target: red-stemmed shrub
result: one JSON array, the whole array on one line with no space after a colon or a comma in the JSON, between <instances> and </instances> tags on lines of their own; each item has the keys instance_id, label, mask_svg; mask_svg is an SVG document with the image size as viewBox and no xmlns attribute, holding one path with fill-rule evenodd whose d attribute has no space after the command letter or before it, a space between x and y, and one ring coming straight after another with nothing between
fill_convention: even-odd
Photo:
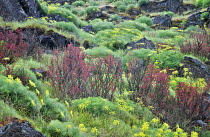
<instances>
[{"instance_id":1,"label":"red-stemmed shrub","mask_svg":"<svg viewBox=\"0 0 210 137\"><path fill-rule=\"evenodd\" d=\"M120 60L119 59L115 59L113 55L109 55L104 58L100 57L96 58L89 58L90 62L89 64L91 67L91 75L88 80L89 82L89 91L91 92L92 96L100 96L107 99L112 100L116 91L122 91L123 89L124 84L123 83L122 72L123 74L122 64Z\"/></svg>"},{"instance_id":2,"label":"red-stemmed shrub","mask_svg":"<svg viewBox=\"0 0 210 137\"><path fill-rule=\"evenodd\" d=\"M5 29L1 32L0 33L0 63L4 64L4 65L14 63L18 58L23 56L28 47L28 44L24 42L22 36L21 29L17 29L14 31Z\"/></svg>"},{"instance_id":3,"label":"red-stemmed shrub","mask_svg":"<svg viewBox=\"0 0 210 137\"><path fill-rule=\"evenodd\" d=\"M89 96L87 91L86 88L86 83L87 79L89 76L89 69L87 65L84 60L86 56L84 52L82 52L80 48L72 46L72 44L69 44L67 48L63 52L63 54L57 50L53 51L55 56L51 58L51 64L49 67L49 75L51 79L52 83L52 84L55 88L55 90L60 98L64 98L68 96L73 99L82 97L86 97Z\"/></svg>"},{"instance_id":4,"label":"red-stemmed shrub","mask_svg":"<svg viewBox=\"0 0 210 137\"><path fill-rule=\"evenodd\" d=\"M192 54L199 57L204 57L208 59L210 59L210 45L209 47L210 41L210 35L208 34L203 34L205 33L201 34L199 33L197 34L192 34L193 41L186 41L186 43L182 45L180 49L183 54Z\"/></svg>"}]
</instances>

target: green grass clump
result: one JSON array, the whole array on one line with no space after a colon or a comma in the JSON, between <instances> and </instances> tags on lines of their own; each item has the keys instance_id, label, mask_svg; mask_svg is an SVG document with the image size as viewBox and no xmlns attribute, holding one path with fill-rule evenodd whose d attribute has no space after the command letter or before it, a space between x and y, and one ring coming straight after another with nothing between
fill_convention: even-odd
<instances>
[{"instance_id":1,"label":"green grass clump","mask_svg":"<svg viewBox=\"0 0 210 137\"><path fill-rule=\"evenodd\" d=\"M48 121L51 120L55 120L57 119L64 122L70 120L70 117L69 117L67 109L65 105L57 101L57 99L54 99L47 96L45 96L43 100L43 104L44 104L40 110L40 111L42 114L44 119Z\"/></svg>"},{"instance_id":2,"label":"green grass clump","mask_svg":"<svg viewBox=\"0 0 210 137\"><path fill-rule=\"evenodd\" d=\"M118 11L121 12L125 12L127 10L127 6L125 5L119 5L117 8Z\"/></svg>"},{"instance_id":3,"label":"green grass clump","mask_svg":"<svg viewBox=\"0 0 210 137\"><path fill-rule=\"evenodd\" d=\"M172 17L172 15L173 17L175 13L174 13L170 11L164 11L164 12L160 14L162 15L168 15Z\"/></svg>"},{"instance_id":4,"label":"green grass clump","mask_svg":"<svg viewBox=\"0 0 210 137\"><path fill-rule=\"evenodd\" d=\"M98 6L90 6L86 8L86 11L87 15L88 15L96 11L100 11L99 10Z\"/></svg>"},{"instance_id":5,"label":"green grass clump","mask_svg":"<svg viewBox=\"0 0 210 137\"><path fill-rule=\"evenodd\" d=\"M76 1L71 4L76 7L83 6L85 5L85 2L83 1Z\"/></svg>"},{"instance_id":6,"label":"green grass clump","mask_svg":"<svg viewBox=\"0 0 210 137\"><path fill-rule=\"evenodd\" d=\"M138 18L135 20L135 21L139 23L143 23L148 25L149 26L153 25L152 19L146 16L142 16Z\"/></svg>"},{"instance_id":7,"label":"green grass clump","mask_svg":"<svg viewBox=\"0 0 210 137\"><path fill-rule=\"evenodd\" d=\"M208 0L196 0L195 4L197 7L201 7L205 8L209 6L210 6L210 1Z\"/></svg>"},{"instance_id":8,"label":"green grass clump","mask_svg":"<svg viewBox=\"0 0 210 137\"><path fill-rule=\"evenodd\" d=\"M180 34L179 33L172 30L160 30L158 31L156 36L159 38L174 38L176 35Z\"/></svg>"},{"instance_id":9,"label":"green grass clump","mask_svg":"<svg viewBox=\"0 0 210 137\"><path fill-rule=\"evenodd\" d=\"M12 76L5 77L5 76L0 75L0 98L3 100L13 104L16 109L21 109L19 110L25 111L26 114L36 116L38 113L41 107L41 103L40 103L39 99L35 93L29 90L24 86L22 84L20 80L16 78L15 81Z\"/></svg>"},{"instance_id":10,"label":"green grass clump","mask_svg":"<svg viewBox=\"0 0 210 137\"><path fill-rule=\"evenodd\" d=\"M114 29L115 26L114 25L112 22L95 22L97 23L93 24L93 30L96 32L108 29Z\"/></svg>"},{"instance_id":11,"label":"green grass clump","mask_svg":"<svg viewBox=\"0 0 210 137\"><path fill-rule=\"evenodd\" d=\"M74 14L73 14L71 10L64 8L57 7L53 6L49 6L48 14L51 14L60 15L68 19L69 21L74 23L77 27L81 27L85 25L83 21L80 19Z\"/></svg>"},{"instance_id":12,"label":"green grass clump","mask_svg":"<svg viewBox=\"0 0 210 137\"><path fill-rule=\"evenodd\" d=\"M51 136L52 137L80 137L85 136L81 133L80 132L80 131L78 127L74 127L74 125L70 122L61 122L58 120L53 120L46 126L48 127L44 127L44 132Z\"/></svg>"},{"instance_id":13,"label":"green grass clump","mask_svg":"<svg viewBox=\"0 0 210 137\"><path fill-rule=\"evenodd\" d=\"M140 7L144 4L148 3L150 1L146 0L139 0L138 3L139 8Z\"/></svg>"},{"instance_id":14,"label":"green grass clump","mask_svg":"<svg viewBox=\"0 0 210 137\"><path fill-rule=\"evenodd\" d=\"M85 51L87 55L93 55L95 57L100 57L98 56L102 57L105 57L111 54L113 54L112 50L109 49L105 47L101 46L99 47L95 47L91 49L88 49Z\"/></svg>"}]
</instances>

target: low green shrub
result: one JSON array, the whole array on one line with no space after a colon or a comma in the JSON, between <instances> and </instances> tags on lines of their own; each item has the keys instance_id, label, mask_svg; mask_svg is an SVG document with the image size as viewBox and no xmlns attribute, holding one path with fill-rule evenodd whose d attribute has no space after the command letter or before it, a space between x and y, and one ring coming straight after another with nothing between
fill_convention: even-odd
<instances>
[{"instance_id":1,"label":"low green shrub","mask_svg":"<svg viewBox=\"0 0 210 137\"><path fill-rule=\"evenodd\" d=\"M209 16L209 12L203 12L201 15L201 19L203 20L207 20Z\"/></svg>"},{"instance_id":2,"label":"low green shrub","mask_svg":"<svg viewBox=\"0 0 210 137\"><path fill-rule=\"evenodd\" d=\"M5 101L13 104L15 108L19 109L26 113L27 115L31 115L35 116L38 114L41 107L41 103L40 103L39 99L35 93L29 90L25 87L22 85L21 81L17 78L14 80L12 76L10 75L7 77L0 75L0 98Z\"/></svg>"},{"instance_id":3,"label":"low green shrub","mask_svg":"<svg viewBox=\"0 0 210 137\"><path fill-rule=\"evenodd\" d=\"M117 7L119 7L121 5L125 5L127 4L123 1L118 1L113 4Z\"/></svg>"},{"instance_id":4,"label":"low green shrub","mask_svg":"<svg viewBox=\"0 0 210 137\"><path fill-rule=\"evenodd\" d=\"M98 56L102 57L105 57L111 54L113 54L112 50L109 49L105 47L101 46L99 47L95 47L91 49L88 49L85 51L87 55L93 55L95 57L100 57Z\"/></svg>"},{"instance_id":5,"label":"low green shrub","mask_svg":"<svg viewBox=\"0 0 210 137\"><path fill-rule=\"evenodd\" d=\"M137 29L141 31L147 31L152 30L149 26L143 23L135 23L136 30Z\"/></svg>"},{"instance_id":6,"label":"low green shrub","mask_svg":"<svg viewBox=\"0 0 210 137\"><path fill-rule=\"evenodd\" d=\"M151 61L155 63L153 64L157 64L155 65L162 69L165 69L166 67L171 68L176 68L180 64L184 57L185 56L178 51L168 50L169 51L165 51L158 54L153 54L151 57Z\"/></svg>"},{"instance_id":7,"label":"low green shrub","mask_svg":"<svg viewBox=\"0 0 210 137\"><path fill-rule=\"evenodd\" d=\"M65 4L60 7L65 8L67 9L70 10L72 9L72 6L67 4Z\"/></svg>"},{"instance_id":8,"label":"low green shrub","mask_svg":"<svg viewBox=\"0 0 210 137\"><path fill-rule=\"evenodd\" d=\"M45 121L53 120L57 119L61 121L69 121L70 119L66 106L61 103L57 101L59 99L55 99L48 97L50 96L45 96L44 99L43 104L44 102L44 104L40 110L40 111L43 115L43 119L47 120Z\"/></svg>"},{"instance_id":9,"label":"low green shrub","mask_svg":"<svg viewBox=\"0 0 210 137\"><path fill-rule=\"evenodd\" d=\"M139 8L140 7L144 4L148 3L150 1L148 0L139 0L138 3Z\"/></svg>"},{"instance_id":10,"label":"low green shrub","mask_svg":"<svg viewBox=\"0 0 210 137\"><path fill-rule=\"evenodd\" d=\"M135 21L139 23L144 23L148 25L149 26L153 25L152 19L146 16L142 16L138 18L135 20Z\"/></svg>"},{"instance_id":11,"label":"low green shrub","mask_svg":"<svg viewBox=\"0 0 210 137\"><path fill-rule=\"evenodd\" d=\"M135 29L119 28L114 28L113 30L109 29L102 31L98 32L94 37L95 40L94 43L98 43L100 46L104 46L112 50L125 49L126 49L125 45L130 42L139 40L142 36L139 30Z\"/></svg>"},{"instance_id":12,"label":"low green shrub","mask_svg":"<svg viewBox=\"0 0 210 137\"><path fill-rule=\"evenodd\" d=\"M136 4L136 0L125 0L123 1L127 4L126 5L132 4Z\"/></svg>"},{"instance_id":13,"label":"low green shrub","mask_svg":"<svg viewBox=\"0 0 210 137\"><path fill-rule=\"evenodd\" d=\"M58 120L52 120L48 125L47 127L43 129L44 132L48 134L52 137L80 137L85 136L81 133L80 132L79 127L74 127L74 125L70 122L61 122Z\"/></svg>"},{"instance_id":14,"label":"low green shrub","mask_svg":"<svg viewBox=\"0 0 210 137\"><path fill-rule=\"evenodd\" d=\"M86 4L84 1L76 1L71 4L76 7L83 6Z\"/></svg>"},{"instance_id":15,"label":"low green shrub","mask_svg":"<svg viewBox=\"0 0 210 137\"><path fill-rule=\"evenodd\" d=\"M95 6L90 6L86 8L86 13L89 14L90 14L96 11L99 11L99 7Z\"/></svg>"},{"instance_id":16,"label":"low green shrub","mask_svg":"<svg viewBox=\"0 0 210 137\"><path fill-rule=\"evenodd\" d=\"M210 1L208 0L196 0L195 4L197 7L201 7L205 8L209 6L210 5Z\"/></svg>"},{"instance_id":17,"label":"low green shrub","mask_svg":"<svg viewBox=\"0 0 210 137\"><path fill-rule=\"evenodd\" d=\"M64 8L53 6L49 6L48 14L51 14L60 15L66 18L71 22L72 22L78 27L84 26L84 22L80 19L74 14L73 14L71 10Z\"/></svg>"},{"instance_id":18,"label":"low green shrub","mask_svg":"<svg viewBox=\"0 0 210 137\"><path fill-rule=\"evenodd\" d=\"M200 27L189 25L191 26L187 27L185 31L186 31L190 33L194 32L198 32L202 31Z\"/></svg>"},{"instance_id":19,"label":"low green shrub","mask_svg":"<svg viewBox=\"0 0 210 137\"><path fill-rule=\"evenodd\" d=\"M73 32L77 34L79 33L79 29L76 27L74 23L70 22L66 22L62 21L63 22L56 22L55 25L62 28L63 29L67 31Z\"/></svg>"},{"instance_id":20,"label":"low green shrub","mask_svg":"<svg viewBox=\"0 0 210 137\"><path fill-rule=\"evenodd\" d=\"M136 7L135 6L134 4L129 4L127 7L126 11L127 9L127 11Z\"/></svg>"},{"instance_id":21,"label":"low green shrub","mask_svg":"<svg viewBox=\"0 0 210 137\"><path fill-rule=\"evenodd\" d=\"M91 6L99 6L100 5L99 2L95 1L92 1L88 4Z\"/></svg>"},{"instance_id":22,"label":"low green shrub","mask_svg":"<svg viewBox=\"0 0 210 137\"><path fill-rule=\"evenodd\" d=\"M120 16L118 14L114 14L110 16L109 19L111 21L119 21L120 20Z\"/></svg>"},{"instance_id":23,"label":"low green shrub","mask_svg":"<svg viewBox=\"0 0 210 137\"><path fill-rule=\"evenodd\" d=\"M125 12L127 10L127 6L125 5L119 5L117 8L118 11L121 12Z\"/></svg>"},{"instance_id":24,"label":"low green shrub","mask_svg":"<svg viewBox=\"0 0 210 137\"><path fill-rule=\"evenodd\" d=\"M111 22L95 22L97 23L93 24L93 30L96 32L107 29L114 29L114 24Z\"/></svg>"},{"instance_id":25,"label":"low green shrub","mask_svg":"<svg viewBox=\"0 0 210 137\"><path fill-rule=\"evenodd\" d=\"M153 50L147 49L142 48L140 49L132 50L127 53L123 58L122 60L123 62L123 66L126 70L127 63L131 63L132 61L137 59L141 59L145 60L146 59L150 59L150 56L147 56L152 53L151 51Z\"/></svg>"}]
</instances>

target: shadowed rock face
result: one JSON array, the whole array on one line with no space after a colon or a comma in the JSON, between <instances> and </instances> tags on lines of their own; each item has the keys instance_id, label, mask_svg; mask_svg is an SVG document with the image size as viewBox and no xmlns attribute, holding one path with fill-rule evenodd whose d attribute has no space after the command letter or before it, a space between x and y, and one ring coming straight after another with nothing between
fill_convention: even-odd
<instances>
[{"instance_id":1,"label":"shadowed rock face","mask_svg":"<svg viewBox=\"0 0 210 137\"><path fill-rule=\"evenodd\" d=\"M3 137L46 137L43 134L35 130L31 127L29 122L18 123L16 120L15 122L9 123L0 128L0 136Z\"/></svg>"},{"instance_id":2,"label":"shadowed rock face","mask_svg":"<svg viewBox=\"0 0 210 137\"><path fill-rule=\"evenodd\" d=\"M153 23L158 25L159 26L167 28L170 28L172 23L172 22L171 18L172 20L171 16L167 15L163 15L165 16L159 16L153 19Z\"/></svg>"},{"instance_id":3,"label":"shadowed rock face","mask_svg":"<svg viewBox=\"0 0 210 137\"><path fill-rule=\"evenodd\" d=\"M39 7L38 3L34 0L0 0L0 14L3 18L4 20L9 21L22 21L26 19L26 18L31 16L34 17L40 17Z\"/></svg>"},{"instance_id":4,"label":"shadowed rock face","mask_svg":"<svg viewBox=\"0 0 210 137\"><path fill-rule=\"evenodd\" d=\"M193 77L198 78L204 78L207 82L210 81L210 66L205 64L198 60L191 57L189 57L185 56L182 62L184 65L180 68L179 69L179 73L181 77L183 73L184 73L183 68L188 68L190 72L191 72Z\"/></svg>"},{"instance_id":5,"label":"shadowed rock face","mask_svg":"<svg viewBox=\"0 0 210 137\"><path fill-rule=\"evenodd\" d=\"M193 26L200 25L198 26L203 27L204 23L205 22L201 20L201 14L200 13L196 13L196 14L191 15L188 19L184 27L184 29L185 29L190 26Z\"/></svg>"},{"instance_id":6,"label":"shadowed rock face","mask_svg":"<svg viewBox=\"0 0 210 137\"><path fill-rule=\"evenodd\" d=\"M167 11L171 11L175 13L177 13L185 11L185 9L183 5L183 1L181 0L163 0L165 1L157 2L151 2L151 1L147 3L142 5L141 8L142 9L146 11L147 12L158 12Z\"/></svg>"},{"instance_id":7,"label":"shadowed rock face","mask_svg":"<svg viewBox=\"0 0 210 137\"><path fill-rule=\"evenodd\" d=\"M145 38L143 38L141 39L136 42L130 42L124 46L126 47L130 47L131 49L129 50L139 49L140 48L151 49L155 49L155 46L153 42L152 41Z\"/></svg>"}]
</instances>

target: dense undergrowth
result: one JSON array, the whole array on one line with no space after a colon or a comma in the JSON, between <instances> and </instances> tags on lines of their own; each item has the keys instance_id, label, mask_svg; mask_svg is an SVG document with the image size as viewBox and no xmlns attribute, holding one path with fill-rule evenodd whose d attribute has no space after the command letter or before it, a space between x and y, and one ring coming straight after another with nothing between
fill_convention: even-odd
<instances>
[{"instance_id":1,"label":"dense undergrowth","mask_svg":"<svg viewBox=\"0 0 210 137\"><path fill-rule=\"evenodd\" d=\"M92 1L77 1L70 5L49 4L39 0L44 14L59 14L66 18L71 22L56 22L44 17L40 19L29 18L26 22L6 22L1 19L0 26L13 26L13 31L6 29L0 33L0 107L1 111L0 115L0 120L4 120L9 116L30 121L35 129L50 137L65 137L70 136L77 137L89 136L101 137L105 136L118 137L149 136L156 137L188 137L186 136L196 137L199 135L205 137L209 136L209 119L208 115L209 105L202 101L208 96L210 84L203 78L193 78L188 68L184 68L182 61L185 56L190 56L205 62L209 61L210 47L209 49L210 32L207 27L204 32L198 27L192 26L183 31L175 27L165 30L156 30L152 28L152 20L146 16L142 16L131 21L121 21L116 15L108 20L95 19L86 23L83 19L86 15L98 10L97 4ZM26 56L29 51L28 43L24 42L22 35L21 28L29 28L32 27L41 28L46 31L52 30L69 38L74 37L81 43L87 40L92 44L97 46L90 49L84 49L84 47L75 47L70 44L66 48L53 50L53 54L46 54L42 52L35 53L31 56ZM126 0L124 1L107 1L107 3L117 5L118 12L126 12L131 8L136 8L148 1L141 0L137 3L133 0ZM151 40L157 46L153 49L146 49L142 48L133 50L126 46L127 43L139 40L144 37ZM86 25L93 25L94 32L88 33L79 28ZM29 68L38 68L43 70L47 70L47 74L33 73ZM206 7L209 4L207 0L200 1L198 0L196 6ZM202 127L195 125L195 120L201 120L208 124ZM182 73L179 72L181 67Z\"/></svg>"}]
</instances>

